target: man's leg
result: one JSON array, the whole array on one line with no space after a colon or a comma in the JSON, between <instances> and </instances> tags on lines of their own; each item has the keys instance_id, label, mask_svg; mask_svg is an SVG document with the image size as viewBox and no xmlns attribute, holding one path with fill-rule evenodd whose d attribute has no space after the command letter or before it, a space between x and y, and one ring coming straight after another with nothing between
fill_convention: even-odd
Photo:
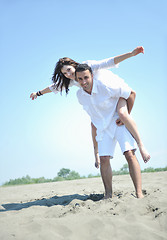
<instances>
[{"instance_id":1,"label":"man's leg","mask_svg":"<svg viewBox=\"0 0 167 240\"><path fill-rule=\"evenodd\" d=\"M142 193L142 186L141 175L141 171L140 166L133 150L129 151L126 151L124 154L129 166L129 170L130 174L131 177L135 187L136 193L137 198L142 198L144 197Z\"/></svg>"},{"instance_id":2,"label":"man's leg","mask_svg":"<svg viewBox=\"0 0 167 240\"><path fill-rule=\"evenodd\" d=\"M100 159L100 167L101 175L103 182L105 190L105 197L104 197L105 199L113 197L112 196L112 171L110 163L110 157L108 156L101 156Z\"/></svg>"}]
</instances>

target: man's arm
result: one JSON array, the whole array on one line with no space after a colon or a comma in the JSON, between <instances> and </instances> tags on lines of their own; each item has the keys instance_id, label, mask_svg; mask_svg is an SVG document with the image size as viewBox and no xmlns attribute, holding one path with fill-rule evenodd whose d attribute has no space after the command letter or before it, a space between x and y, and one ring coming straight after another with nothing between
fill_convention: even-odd
<instances>
[{"instance_id":1,"label":"man's arm","mask_svg":"<svg viewBox=\"0 0 167 240\"><path fill-rule=\"evenodd\" d=\"M144 48L141 46L136 48L133 50L134 51L124 54L114 57L114 63L117 64L131 57L138 55L139 53L143 53L144 55Z\"/></svg>"},{"instance_id":2,"label":"man's arm","mask_svg":"<svg viewBox=\"0 0 167 240\"><path fill-rule=\"evenodd\" d=\"M98 150L98 144L96 140L96 134L97 136L96 131L97 129L96 128L93 124L92 122L91 124L91 128L92 132L91 130L93 143L94 148L95 162L95 167L98 168L99 168L100 164L100 160Z\"/></svg>"},{"instance_id":3,"label":"man's arm","mask_svg":"<svg viewBox=\"0 0 167 240\"><path fill-rule=\"evenodd\" d=\"M127 100L128 113L130 114L131 111L133 107L136 96L136 93L132 90L130 95L128 99Z\"/></svg>"},{"instance_id":4,"label":"man's arm","mask_svg":"<svg viewBox=\"0 0 167 240\"><path fill-rule=\"evenodd\" d=\"M122 112L120 108L121 108L120 104L122 104L118 102L117 110L119 115L119 117L116 121L116 123L119 127L120 126L124 124L122 120L120 119L122 119L120 115L121 114L122 116L122 113L126 115L124 111L125 111L124 109L126 109L126 112L128 111L129 115L133 107L136 95L136 93L132 90L129 97L126 101L127 105L127 107L128 108L124 108L125 105L123 105L123 111ZM122 98L122 99L126 100L123 98Z\"/></svg>"},{"instance_id":5,"label":"man's arm","mask_svg":"<svg viewBox=\"0 0 167 240\"><path fill-rule=\"evenodd\" d=\"M49 87L46 87L46 88L40 91L38 91L42 94L41 95L52 92ZM34 92L32 93L31 93L30 97L32 100L36 99L38 95L37 94L39 92Z\"/></svg>"}]
</instances>

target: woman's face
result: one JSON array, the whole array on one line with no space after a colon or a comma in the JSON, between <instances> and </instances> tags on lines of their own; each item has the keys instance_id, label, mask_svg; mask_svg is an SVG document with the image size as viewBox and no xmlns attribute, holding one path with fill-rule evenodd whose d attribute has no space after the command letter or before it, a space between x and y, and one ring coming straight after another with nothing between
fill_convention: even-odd
<instances>
[{"instance_id":1,"label":"woman's face","mask_svg":"<svg viewBox=\"0 0 167 240\"><path fill-rule=\"evenodd\" d=\"M66 77L70 79L75 80L75 68L73 66L69 65L64 65L61 70L62 74Z\"/></svg>"}]
</instances>

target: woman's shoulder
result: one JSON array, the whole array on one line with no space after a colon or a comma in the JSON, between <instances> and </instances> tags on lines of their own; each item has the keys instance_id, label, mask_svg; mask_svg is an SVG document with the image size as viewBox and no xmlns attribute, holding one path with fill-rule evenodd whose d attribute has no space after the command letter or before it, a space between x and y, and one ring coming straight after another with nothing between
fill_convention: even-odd
<instances>
[{"instance_id":1,"label":"woman's shoulder","mask_svg":"<svg viewBox=\"0 0 167 240\"><path fill-rule=\"evenodd\" d=\"M79 83L77 81L73 80L71 80L69 86L70 87L75 86L80 87Z\"/></svg>"},{"instance_id":2,"label":"woman's shoulder","mask_svg":"<svg viewBox=\"0 0 167 240\"><path fill-rule=\"evenodd\" d=\"M87 64L91 67L98 62L95 60L87 60L82 62L83 64Z\"/></svg>"}]
</instances>

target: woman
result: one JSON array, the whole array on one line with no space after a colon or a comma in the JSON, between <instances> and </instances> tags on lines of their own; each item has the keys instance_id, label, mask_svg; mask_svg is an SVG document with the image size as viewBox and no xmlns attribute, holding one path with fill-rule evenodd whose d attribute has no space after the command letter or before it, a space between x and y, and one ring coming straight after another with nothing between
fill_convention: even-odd
<instances>
[{"instance_id":1,"label":"woman","mask_svg":"<svg viewBox=\"0 0 167 240\"><path fill-rule=\"evenodd\" d=\"M71 86L75 85L79 87L79 84L75 80L75 69L79 63L67 57L59 59L54 70L52 79L53 83L52 85L40 91L32 93L29 97L33 100L39 96L51 92L57 93L65 90L67 95ZM142 157L145 163L149 161L150 157L149 153L146 150L143 144L138 131L135 123L131 116L129 115L132 109L134 103L135 97L135 93L133 90L131 96L126 100L120 97L117 107L117 111L120 118L116 122L118 126L124 124L129 131L133 136L137 143ZM118 64L124 60L137 55L140 53L144 53L144 47L137 47L131 52L118 56L111 58L106 59L99 61L87 61L86 63L91 67L93 71L97 71L101 69L109 69L113 67L117 67ZM97 143L95 138L96 136L96 130L95 126L91 123L92 131L92 137L94 145L94 152L96 161L95 164L96 167L99 168L100 160L99 160ZM113 78L117 76L113 74Z\"/></svg>"}]
</instances>

